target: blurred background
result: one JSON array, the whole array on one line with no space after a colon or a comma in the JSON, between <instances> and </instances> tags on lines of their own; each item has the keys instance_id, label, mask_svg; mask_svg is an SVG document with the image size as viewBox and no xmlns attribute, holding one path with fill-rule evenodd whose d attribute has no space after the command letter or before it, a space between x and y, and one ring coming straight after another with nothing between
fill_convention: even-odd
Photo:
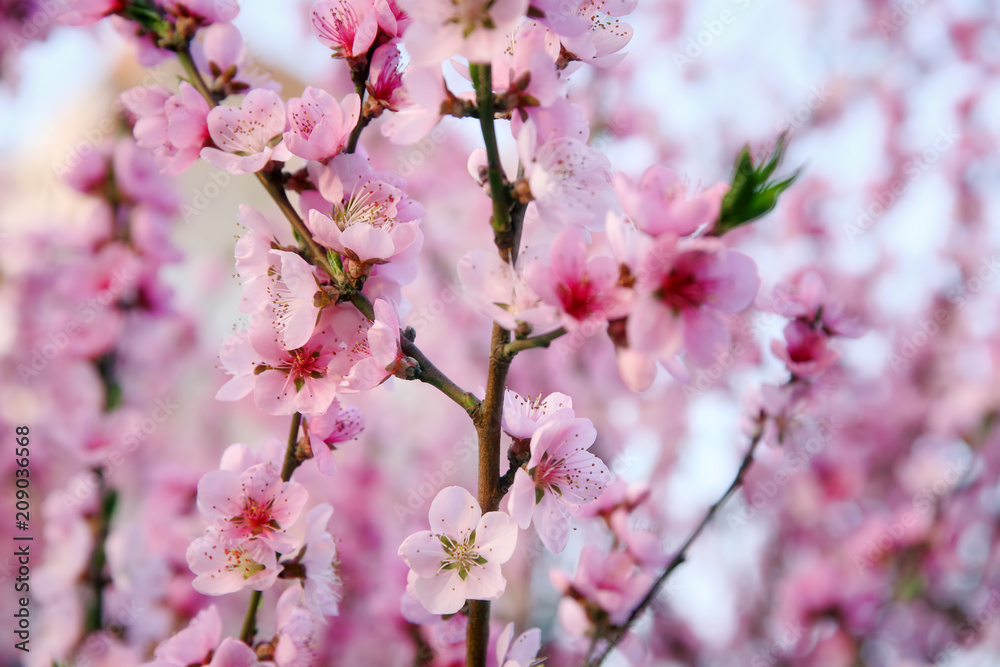
<instances>
[{"instance_id":1,"label":"blurred background","mask_svg":"<svg viewBox=\"0 0 1000 667\"><path fill-rule=\"evenodd\" d=\"M744 495L719 516L665 590L655 621L647 620L654 664L743 665L1000 665L1000 623L993 616L975 625L975 638L946 653L947 642L999 592L997 442L990 419L1000 407L997 258L1000 247L1000 4L986 0L820 1L732 0L693 2L643 1L628 19L635 29L624 63L608 71L586 68L572 75L570 96L589 113L592 144L607 152L615 169L636 178L651 164L666 164L698 187L728 180L734 157L746 142L761 156L787 131L790 143L782 170L804 169L772 214L732 235L732 245L756 259L763 281L761 295L807 268L822 274L837 297L863 316L870 332L841 344L843 378L811 420L842 425L802 469L788 467L789 450L766 448ZM630 482L656 482L649 522L673 549L730 482L747 445L740 424L747 392L785 379L784 365L769 352L769 340L780 337L785 320L762 311L742 321L746 345L713 377L695 374L693 393L665 374L643 395L630 394L620 383L607 339L598 335L568 356L532 351L516 362L509 385L524 394L571 393L578 412L598 424L600 451L614 473ZM118 94L132 86L177 83L175 62L143 69L130 46L106 22L89 29L62 28L42 14L35 23L46 38L23 40L23 24L4 23L0 96L0 264L8 275L32 263L32 255L9 240L27 231L71 238L87 225L90 200L64 185L61 177L77 158L123 130ZM226 444L282 437L287 420L264 417L249 404L223 405L211 399L225 377L214 365L221 342L244 322L232 263L239 204L249 204L277 222L281 217L252 177L231 177L201 161L176 180L180 212L170 236L184 258L162 269L174 308L189 317L194 330L182 361L180 408L156 439L179 460L213 468ZM405 290L421 346L463 388L482 384L490 324L463 303L454 265L466 251L489 245L488 202L466 173L467 153L478 145L475 125L448 118L446 141L400 148L385 143L375 122L361 141L381 169L423 162L410 176L410 193L427 208L422 276ZM351 481L337 494L388 493L378 502L401 538L423 519L428 501L420 499L414 517L398 510L469 436L454 407L422 387L398 382L357 402L369 416L367 431L340 453ZM340 97L352 89L345 67L311 36L306 2L245 0L236 22L257 65L281 82L286 99L314 84ZM962 474L939 495L925 551L899 550L881 561L878 584L852 559L920 493L948 475L949 463ZM542 627L546 638L561 640L546 571L556 566L572 574L583 536L563 554L524 564L523 578L539 591L540 605L511 594L501 614ZM54 402L11 380L0 386L0 419L9 424L48 418ZM950 303L961 326L922 345L913 336L942 303ZM401 593L398 562L382 592L366 591L374 619ZM169 635L173 620L165 613L142 631L150 637ZM339 515L342 540L362 540L351 518ZM464 459L451 483L473 483L473 463ZM513 139L500 129L505 160L516 160ZM759 507L748 500L770 482L775 489ZM444 197L438 184L443 178L457 185ZM454 91L469 89L457 76L448 76Z\"/></svg>"}]
</instances>

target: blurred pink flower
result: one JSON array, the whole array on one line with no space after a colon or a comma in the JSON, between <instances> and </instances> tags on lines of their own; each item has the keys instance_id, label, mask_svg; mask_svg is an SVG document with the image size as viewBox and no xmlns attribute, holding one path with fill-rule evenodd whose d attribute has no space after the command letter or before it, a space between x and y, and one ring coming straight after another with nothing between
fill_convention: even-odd
<instances>
[{"instance_id":1,"label":"blurred pink flower","mask_svg":"<svg viewBox=\"0 0 1000 667\"><path fill-rule=\"evenodd\" d=\"M728 189L727 183L718 183L693 195L688 195L688 187L676 173L661 166L654 165L648 168L636 184L623 173L614 174L614 187L623 209L641 230L655 237L667 233L682 236L690 235L703 225L713 223L719 216L722 198Z\"/></svg>"},{"instance_id":2,"label":"blurred pink flower","mask_svg":"<svg viewBox=\"0 0 1000 667\"><path fill-rule=\"evenodd\" d=\"M531 667L538 664L537 655L541 647L541 631L537 628L531 628L514 639L514 623L509 623L499 635L496 646L497 662L498 667Z\"/></svg>"},{"instance_id":3,"label":"blurred pink flower","mask_svg":"<svg viewBox=\"0 0 1000 667\"><path fill-rule=\"evenodd\" d=\"M620 269L614 259L605 255L587 259L587 247L582 230L567 228L557 236L552 246L549 265L536 263L528 267L527 276L529 284L542 300L558 308L562 316L563 326L571 331L585 322L600 324L626 316L629 310L632 291L618 286Z\"/></svg>"},{"instance_id":4,"label":"blurred pink flower","mask_svg":"<svg viewBox=\"0 0 1000 667\"><path fill-rule=\"evenodd\" d=\"M400 4L412 21L405 33L404 44L416 65L438 64L455 55L465 56L471 63L489 63L507 46L507 35L525 15L528 8L528 0L405 0Z\"/></svg>"},{"instance_id":5,"label":"blurred pink flower","mask_svg":"<svg viewBox=\"0 0 1000 667\"><path fill-rule=\"evenodd\" d=\"M796 319L786 325L783 332L785 340L784 344L776 339L771 342L772 352L785 363L790 372L796 377L811 378L819 376L836 363L840 357L840 353L829 346L829 337L821 330L813 327L801 319Z\"/></svg>"},{"instance_id":6,"label":"blurred pink flower","mask_svg":"<svg viewBox=\"0 0 1000 667\"><path fill-rule=\"evenodd\" d=\"M760 282L754 261L742 253L726 249L719 241L705 239L692 240L685 244L678 244L673 236L667 235L656 240L641 262L635 289L639 295L627 322L628 346L668 362L683 348L698 364L711 364L730 342L730 333L720 314L741 312L752 303Z\"/></svg>"}]
</instances>

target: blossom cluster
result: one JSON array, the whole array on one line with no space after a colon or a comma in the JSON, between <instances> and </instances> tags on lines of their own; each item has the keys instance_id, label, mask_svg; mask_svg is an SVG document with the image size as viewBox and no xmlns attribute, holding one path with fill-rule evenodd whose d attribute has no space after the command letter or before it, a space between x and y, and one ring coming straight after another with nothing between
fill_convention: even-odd
<instances>
[{"instance_id":1,"label":"blossom cluster","mask_svg":"<svg viewBox=\"0 0 1000 667\"><path fill-rule=\"evenodd\" d=\"M1 397L36 419L41 454L44 550L32 584L42 632L31 665L82 663L158 667L353 664L493 665L600 664L612 650L633 664L702 661L730 650L754 664L852 664L885 649L907 665L989 631L981 624L968 633L953 619L978 607L970 589L998 581L994 560L996 390L989 370L997 357L995 334L969 313L987 278L969 251L952 252L963 286L926 304L920 345L890 329L870 286L887 284L888 260L852 277L831 258L812 198L831 197L826 183L808 177L789 192L782 231L810 246L814 262L796 270L764 261L775 238L754 223L798 177L771 180L786 146L783 134L768 162L741 151L729 180L702 185L674 170L676 151L643 125L640 99L604 104L583 94L589 85L612 91L633 75L620 65L642 15L634 0L318 0L299 16L337 73L290 96L252 59L237 24L236 0L69 0L60 21L82 27L107 18L145 66L175 61L185 72L177 85L138 86L122 95L131 137L105 140L70 170L65 179L92 207L72 234L21 234L0 253L0 309L14 324L0 333ZM210 365L163 274L182 257L168 239L180 206L170 179L209 168L263 188L276 212L243 204L222 218L241 227L233 255L241 319L221 343L208 401L186 396L184 410L203 415L193 429L166 429L188 364ZM739 623L733 647L707 641L665 583L696 539L722 541L712 520L737 534L771 539L758 576L735 579ZM678 509L692 448L705 452L692 410L744 391L749 370L767 375L745 392L742 432L748 442L732 483L699 523ZM632 133L656 146L654 164L622 167L598 147ZM963 237L988 244L976 187L962 185ZM0 4L0 35L14 31L48 9L36 1L15 12ZM867 344L899 350L881 374L851 357ZM482 148L454 129L464 123L482 132ZM128 601L143 610L117 621L113 609ZM972 131L973 97L958 107ZM413 396L439 391L442 408ZM651 608L655 612L650 632L636 622ZM970 143L956 148L970 164L976 154ZM0 406L0 422L13 424L14 410ZM712 479L731 464L713 457ZM424 168L399 160L420 153ZM238 435L216 425L226 414Z\"/></svg>"}]
</instances>

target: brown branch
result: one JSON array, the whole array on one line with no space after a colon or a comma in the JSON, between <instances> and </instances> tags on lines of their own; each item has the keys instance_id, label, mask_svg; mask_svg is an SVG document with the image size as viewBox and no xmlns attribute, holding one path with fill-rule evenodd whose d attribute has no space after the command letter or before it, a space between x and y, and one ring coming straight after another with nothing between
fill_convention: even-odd
<instances>
[{"instance_id":1,"label":"brown branch","mask_svg":"<svg viewBox=\"0 0 1000 667\"><path fill-rule=\"evenodd\" d=\"M748 450L741 463L733 481L721 497L711 506L702 520L681 546L647 594L629 616L625 623L612 629L606 646L600 654L593 659L588 655L587 667L599 667L628 630L642 615L652 603L670 574L686 560L687 551L714 517L717 512L742 485L745 475L752 464L755 451L762 437L762 432L758 431L752 439Z\"/></svg>"}]
</instances>

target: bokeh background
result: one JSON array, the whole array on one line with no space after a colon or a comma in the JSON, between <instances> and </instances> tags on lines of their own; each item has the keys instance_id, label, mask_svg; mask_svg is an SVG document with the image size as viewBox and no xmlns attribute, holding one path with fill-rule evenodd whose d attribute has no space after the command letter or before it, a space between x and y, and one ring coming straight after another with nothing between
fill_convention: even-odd
<instances>
[{"instance_id":1,"label":"bokeh background","mask_svg":"<svg viewBox=\"0 0 1000 667\"><path fill-rule=\"evenodd\" d=\"M1000 405L997 335L1000 287L995 271L970 288L970 272L996 261L1000 247L1000 4L984 0L824 1L715 0L702 2L643 1L629 20L636 30L625 61L614 71L583 70L573 76L570 96L588 110L594 143L609 154L615 169L635 177L652 164L667 164L698 186L728 179L734 156L746 142L760 156L787 130L790 144L782 170L804 169L772 215L733 235L735 245L758 261L765 295L777 283L810 266L830 277L831 289L865 316L871 332L842 344L844 374L854 383L827 405L846 426L800 476L810 480L784 484L760 511L747 512L749 496L781 471L789 453L768 448L745 495L720 515L667 588L653 632L696 652L672 651L677 665L842 664L819 648L839 632L831 627L787 640L810 596L830 596L857 583L824 559L868 518L886 523L906 502L879 501L879 489L848 477L876 477L870 451L885 447L894 479L911 458L926 466L922 484L931 485L955 461L972 496L958 505L966 519L949 539L952 562L925 571L918 598L941 586L957 604L946 617L954 628L994 599L999 496L992 431L975 441L958 436ZM516 363L509 385L524 393L563 391L574 395L578 415L594 419L609 468L631 482L657 481L651 520L667 548L676 545L729 483L747 444L739 426L747 390L783 379L783 366L767 349L785 320L759 312L736 360L692 394L663 372L650 392L637 396L623 389L608 341L599 335L569 356L536 352ZM175 64L141 68L128 44L107 24L77 30L50 23L44 41L16 42L19 27L6 27L0 100L0 255L7 274L34 261L10 240L27 231L71 237L86 225L89 201L60 182L65 165L122 129L117 96L130 86L176 83ZM225 377L215 367L219 345L244 319L237 307L242 292L232 266L238 204L249 204L277 221L278 213L251 177L231 177L201 162L176 180L182 212L171 234L184 259L163 269L176 308L193 323L173 398L180 407L133 465L161 460L209 469L229 442L261 444L285 431L285 420L264 417L250 405L220 405L211 399ZM446 118L447 140L400 149L382 141L375 122L362 141L377 164L398 169L422 161L410 176L412 193L426 208L423 272L406 290L421 346L464 388L482 384L489 323L463 302L454 267L465 251L489 245L487 201L466 174L467 153L476 145L475 125ZM423 387L399 383L358 403L370 417L364 435L340 453L348 482L332 494L372 494L392 527L370 544L392 586L355 593L370 598L366 617L376 620L398 594L400 570L390 538L419 522L429 500L420 498L415 518L394 510L459 451L469 434L452 406ZM351 87L344 68L310 35L306 3L245 0L237 23L258 66L271 72L289 98L311 83L343 96ZM879 632L856 636L866 665L932 664L936 628L894 590L869 602L880 611ZM940 354L943 370L934 391L916 386L909 354L902 372L895 363L934 304L963 289L961 336L933 338L918 354ZM63 407L9 376L0 389L0 417L8 424L49 420ZM1000 665L1000 620L991 618L977 627L977 640L946 656L948 665ZM538 606L511 594L502 613L540 627L557 640L554 591ZM145 618L129 625L133 637L167 636L174 622L151 593ZM572 571L583 540L575 540L565 555L545 557L525 580L544 590L550 566ZM17 314L8 301L0 302L0 342L14 340ZM352 549L364 531L348 516L337 514L344 549ZM460 470L448 483L474 483L472 462L458 456ZM907 406L924 411L915 432L901 432ZM509 133L501 131L506 160L517 159ZM929 644L914 652L906 648L920 633ZM840 479L839 496L826 487L829 474ZM120 479L140 497L141 480ZM453 75L453 90L469 88Z\"/></svg>"}]
</instances>

